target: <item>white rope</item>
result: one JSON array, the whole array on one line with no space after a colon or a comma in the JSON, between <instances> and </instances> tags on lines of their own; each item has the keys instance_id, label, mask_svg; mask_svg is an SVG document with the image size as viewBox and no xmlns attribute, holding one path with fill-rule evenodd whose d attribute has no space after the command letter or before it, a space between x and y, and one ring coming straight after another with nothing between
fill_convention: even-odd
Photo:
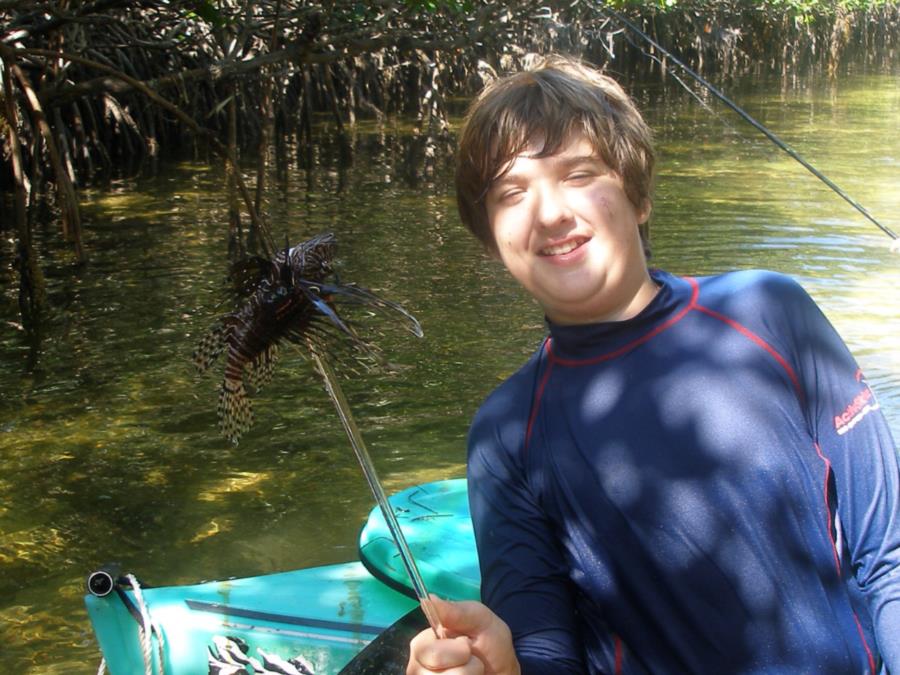
<instances>
[{"instance_id":1,"label":"white rope","mask_svg":"<svg viewBox=\"0 0 900 675\"><path fill-rule=\"evenodd\" d=\"M106 671L106 665L105 658L101 658L101 660L98 671L97 670L97 675L105 675Z\"/></svg>"},{"instance_id":2,"label":"white rope","mask_svg":"<svg viewBox=\"0 0 900 675\"><path fill-rule=\"evenodd\" d=\"M165 675L164 656L164 641L163 634L156 622L152 622L151 626L157 637L158 652L159 670L159 675Z\"/></svg>"},{"instance_id":3,"label":"white rope","mask_svg":"<svg viewBox=\"0 0 900 675\"><path fill-rule=\"evenodd\" d=\"M149 613L146 605L138 582L136 578L133 574L127 574L126 577L131 585L138 608L141 615L141 623L139 627L142 639L142 653L145 669L145 675L153 675L151 644L152 643L151 628Z\"/></svg>"},{"instance_id":4,"label":"white rope","mask_svg":"<svg viewBox=\"0 0 900 675\"><path fill-rule=\"evenodd\" d=\"M131 585L141 618L140 630L142 639L142 653L145 669L145 675L153 675L152 636L155 632L157 637L159 669L160 675L164 675L164 642L162 632L152 620L137 578L132 574L127 574L126 578Z\"/></svg>"}]
</instances>

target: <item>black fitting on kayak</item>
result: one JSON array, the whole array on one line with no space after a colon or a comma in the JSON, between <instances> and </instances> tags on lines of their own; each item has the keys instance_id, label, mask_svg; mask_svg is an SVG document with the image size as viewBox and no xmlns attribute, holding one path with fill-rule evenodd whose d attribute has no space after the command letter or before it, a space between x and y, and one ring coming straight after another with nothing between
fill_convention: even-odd
<instances>
[{"instance_id":1,"label":"black fitting on kayak","mask_svg":"<svg viewBox=\"0 0 900 675\"><path fill-rule=\"evenodd\" d=\"M117 563L109 563L88 575L86 583L88 593L98 597L105 597L115 592L133 618L143 627L144 620L140 611L125 591L126 588L134 588L134 583L144 587L146 586L132 575L121 575L121 566Z\"/></svg>"},{"instance_id":2,"label":"black fitting on kayak","mask_svg":"<svg viewBox=\"0 0 900 675\"><path fill-rule=\"evenodd\" d=\"M118 564L113 563L104 566L88 575L86 583L88 592L97 597L104 597L110 594L120 582L120 576L121 570Z\"/></svg>"}]
</instances>

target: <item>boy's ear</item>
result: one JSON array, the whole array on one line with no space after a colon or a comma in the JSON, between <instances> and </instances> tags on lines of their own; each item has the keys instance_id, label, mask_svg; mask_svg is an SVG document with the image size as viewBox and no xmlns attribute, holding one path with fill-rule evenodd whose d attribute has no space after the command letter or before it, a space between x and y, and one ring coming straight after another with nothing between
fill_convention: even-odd
<instances>
[{"instance_id":1,"label":"boy's ear","mask_svg":"<svg viewBox=\"0 0 900 675\"><path fill-rule=\"evenodd\" d=\"M642 202L641 206L637 213L638 217L638 223L643 224L647 222L652 212L652 204L649 198L645 198Z\"/></svg>"}]
</instances>

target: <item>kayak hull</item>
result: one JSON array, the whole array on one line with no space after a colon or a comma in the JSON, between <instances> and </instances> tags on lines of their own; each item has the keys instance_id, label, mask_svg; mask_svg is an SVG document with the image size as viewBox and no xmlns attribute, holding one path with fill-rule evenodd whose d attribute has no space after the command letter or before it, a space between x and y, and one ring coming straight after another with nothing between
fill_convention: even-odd
<instances>
[{"instance_id":1,"label":"kayak hull","mask_svg":"<svg viewBox=\"0 0 900 675\"><path fill-rule=\"evenodd\" d=\"M152 622L161 628L166 671L186 675L206 675L210 672L209 655L217 637L239 638L248 646L248 656L258 657L260 648L285 660L301 656L313 665L316 675L335 675L377 636L417 606L416 602L379 582L359 563L345 563L262 576L186 586L140 589ZM112 593L102 598L86 596L87 609L108 668L113 675L145 672L139 624L119 595ZM153 672L159 672L159 644L154 636L150 651L154 662ZM124 591L136 606L134 591Z\"/></svg>"},{"instance_id":2,"label":"kayak hull","mask_svg":"<svg viewBox=\"0 0 900 675\"><path fill-rule=\"evenodd\" d=\"M316 675L336 675L372 640L417 606L415 601L389 588L371 576L360 563L346 563L263 576L185 586L141 589L141 593L150 616L163 633L163 650L167 673L209 675L209 648L217 637L239 638L248 646L248 656L259 658L259 649L286 660L300 656L313 665ZM145 672L139 623L116 592L101 598L90 595L86 597L87 609L108 668L113 675ZM155 672L160 672L158 660L159 644L154 636L151 651ZM124 591L136 606L134 591Z\"/></svg>"},{"instance_id":3,"label":"kayak hull","mask_svg":"<svg viewBox=\"0 0 900 675\"><path fill-rule=\"evenodd\" d=\"M267 656L282 661L300 660L316 675L404 672L408 638L426 626L409 583L380 513L376 507L360 534L360 562L350 562L240 579L233 579L183 586L131 588L119 576L106 596L86 595L87 611L110 674L147 673L146 662L152 662L152 672L182 675L207 675L212 672L253 672L253 668L231 670L211 668L227 639L232 650L240 646L239 656L265 664ZM464 481L439 481L404 490L389 499L413 551L428 589L450 599L478 598L477 558L472 537ZM148 618L162 636L162 645L154 633L148 650L140 627Z\"/></svg>"}]
</instances>

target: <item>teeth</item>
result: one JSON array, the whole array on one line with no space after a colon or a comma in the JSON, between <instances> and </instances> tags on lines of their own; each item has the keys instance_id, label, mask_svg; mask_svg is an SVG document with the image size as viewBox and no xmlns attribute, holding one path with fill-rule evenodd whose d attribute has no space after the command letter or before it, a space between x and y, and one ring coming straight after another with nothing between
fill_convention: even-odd
<instances>
[{"instance_id":1,"label":"teeth","mask_svg":"<svg viewBox=\"0 0 900 675\"><path fill-rule=\"evenodd\" d=\"M566 242L556 246L551 246L543 249L542 254L547 256L560 255L570 252L579 246L583 242L574 240L572 241Z\"/></svg>"}]
</instances>

